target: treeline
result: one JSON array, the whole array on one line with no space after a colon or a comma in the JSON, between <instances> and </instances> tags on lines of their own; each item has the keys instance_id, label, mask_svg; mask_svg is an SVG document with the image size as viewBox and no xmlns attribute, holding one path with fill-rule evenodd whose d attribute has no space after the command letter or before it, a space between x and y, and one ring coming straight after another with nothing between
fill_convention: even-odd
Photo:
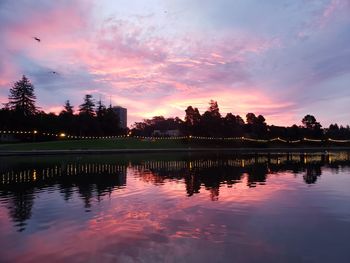
<instances>
[{"instance_id":1,"label":"treeline","mask_svg":"<svg viewBox=\"0 0 350 263\"><path fill-rule=\"evenodd\" d=\"M327 138L340 139L350 139L350 126L343 127L336 124L332 124L327 128L323 128L313 115L306 115L301 121L301 125L294 125L290 127L284 127L271 125L267 125L265 118L261 115L256 115L253 113L249 113L245 116L245 120L240 116L229 113L224 116L221 115L217 101L210 100L208 110L201 114L197 108L190 106L185 110L185 119L183 120L177 117L173 118L166 118L162 116L153 117L152 119L147 119L142 122L135 123L131 131L134 136L152 136L156 135L167 136L167 131L172 130L178 130L181 135L186 135L210 137L246 137L262 139L269 139L279 137L291 140L298 140L306 137L308 138L323 139Z\"/></svg>"},{"instance_id":2,"label":"treeline","mask_svg":"<svg viewBox=\"0 0 350 263\"><path fill-rule=\"evenodd\" d=\"M297 140L305 138L323 139L327 138L338 139L350 139L350 126L343 127L333 123L327 128L323 128L313 115L307 115L301 120L301 124L288 127L275 126L267 124L264 116L248 113L243 120L241 116L229 113L224 116L220 113L217 101L211 100L207 110L201 115L198 109L191 106L186 107L184 121L178 117L172 118L166 118L162 116L157 116L134 124L130 132L135 136L172 136L176 134L186 136L223 137L247 137L261 139L269 139L279 137L290 140ZM91 95L85 95L83 102L78 108L77 113L74 113L74 108L68 99L59 114L42 112L36 105L36 98L33 86L27 77L23 76L21 80L17 81L10 90L8 101L0 111L0 130L29 131L37 130L49 133L64 133L75 136L110 136L126 134L127 130L121 130L119 117L113 110L112 106L106 107L101 100L95 102ZM176 133L169 133L169 131L176 131Z\"/></svg>"},{"instance_id":3,"label":"treeline","mask_svg":"<svg viewBox=\"0 0 350 263\"><path fill-rule=\"evenodd\" d=\"M71 135L84 136L108 136L117 135L125 133L120 127L120 121L118 116L113 110L112 106L106 107L101 100L95 102L91 95L85 95L83 102L78 108L77 114L74 113L74 109L69 100L66 101L62 111L58 114L52 113L46 113L36 106L36 98L33 85L27 77L23 76L21 80L17 81L10 90L8 101L0 111L0 129L5 130L28 131L37 130L50 133L66 133Z\"/></svg>"}]
</instances>

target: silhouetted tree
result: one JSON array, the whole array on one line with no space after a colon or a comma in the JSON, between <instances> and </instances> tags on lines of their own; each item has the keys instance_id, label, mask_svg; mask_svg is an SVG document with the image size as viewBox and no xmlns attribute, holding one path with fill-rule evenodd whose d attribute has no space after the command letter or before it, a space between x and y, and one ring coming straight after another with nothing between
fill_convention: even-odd
<instances>
[{"instance_id":1,"label":"silhouetted tree","mask_svg":"<svg viewBox=\"0 0 350 263\"><path fill-rule=\"evenodd\" d=\"M74 107L71 105L69 100L68 99L65 103L64 108L60 113L58 119L59 117L59 124L60 130L72 135L77 133L77 122L76 117L74 114Z\"/></svg>"},{"instance_id":2,"label":"silhouetted tree","mask_svg":"<svg viewBox=\"0 0 350 263\"><path fill-rule=\"evenodd\" d=\"M211 100L209 103L209 107L208 109L201 117L200 125L201 135L208 136L222 136L222 123L221 114L220 114L218 105L216 101Z\"/></svg>"},{"instance_id":3,"label":"silhouetted tree","mask_svg":"<svg viewBox=\"0 0 350 263\"><path fill-rule=\"evenodd\" d=\"M84 103L79 106L79 114L82 115L94 116L95 114L95 113L94 109L95 105L92 98L92 95L88 94L86 94L84 98Z\"/></svg>"},{"instance_id":4,"label":"silhouetted tree","mask_svg":"<svg viewBox=\"0 0 350 263\"><path fill-rule=\"evenodd\" d=\"M15 111L20 114L24 116L28 116L33 115L36 113L37 109L35 105L36 95L35 97L34 91L34 87L29 80L25 75L23 75L21 80L17 81L14 85L10 90L9 101L8 105L9 109Z\"/></svg>"},{"instance_id":5,"label":"silhouetted tree","mask_svg":"<svg viewBox=\"0 0 350 263\"><path fill-rule=\"evenodd\" d=\"M246 126L246 131L254 136L261 137L261 138L266 137L267 133L267 125L265 121L265 118L261 115L256 116L254 113L248 113L246 116L247 125Z\"/></svg>"},{"instance_id":6,"label":"silhouetted tree","mask_svg":"<svg viewBox=\"0 0 350 263\"><path fill-rule=\"evenodd\" d=\"M262 115L258 115L257 120L256 120L258 125L266 126L266 120Z\"/></svg>"},{"instance_id":7,"label":"silhouetted tree","mask_svg":"<svg viewBox=\"0 0 350 263\"><path fill-rule=\"evenodd\" d=\"M219 111L219 107L217 101L212 100L209 102L209 106L208 113L209 111L211 115L216 118L221 118L221 115Z\"/></svg>"},{"instance_id":8,"label":"silhouetted tree","mask_svg":"<svg viewBox=\"0 0 350 263\"><path fill-rule=\"evenodd\" d=\"M229 113L224 117L223 122L224 135L227 136L231 137L232 136L234 137L243 135L243 131L244 121L239 115L236 115L236 116L231 113Z\"/></svg>"},{"instance_id":9,"label":"silhouetted tree","mask_svg":"<svg viewBox=\"0 0 350 263\"><path fill-rule=\"evenodd\" d=\"M322 138L323 136L323 131L321 130L321 126L322 127L320 123L316 121L316 118L312 115L307 115L302 119L302 123L304 128L303 133L304 137L309 137Z\"/></svg>"},{"instance_id":10,"label":"silhouetted tree","mask_svg":"<svg viewBox=\"0 0 350 263\"><path fill-rule=\"evenodd\" d=\"M94 109L95 105L94 103L91 95L87 94L84 98L84 103L79 106L79 135L83 136L100 135L100 129L98 123L98 122L95 117L95 111Z\"/></svg>"},{"instance_id":11,"label":"silhouetted tree","mask_svg":"<svg viewBox=\"0 0 350 263\"><path fill-rule=\"evenodd\" d=\"M329 129L331 131L339 131L339 127L338 124L334 123L336 124L330 124Z\"/></svg>"},{"instance_id":12,"label":"silhouetted tree","mask_svg":"<svg viewBox=\"0 0 350 263\"><path fill-rule=\"evenodd\" d=\"M102 119L103 117L106 113L106 106L102 103L101 98L97 103L96 114L98 119Z\"/></svg>"},{"instance_id":13,"label":"silhouetted tree","mask_svg":"<svg viewBox=\"0 0 350 263\"><path fill-rule=\"evenodd\" d=\"M252 125L256 124L257 118L254 113L250 113L246 114L246 122L248 125Z\"/></svg>"},{"instance_id":14,"label":"silhouetted tree","mask_svg":"<svg viewBox=\"0 0 350 263\"><path fill-rule=\"evenodd\" d=\"M61 112L60 115L73 115L74 111L74 106L71 105L69 100L68 99L65 103L64 108Z\"/></svg>"},{"instance_id":15,"label":"silhouetted tree","mask_svg":"<svg viewBox=\"0 0 350 263\"><path fill-rule=\"evenodd\" d=\"M194 135L198 135L199 126L201 119L201 115L199 112L198 108L193 108L192 106L188 106L186 110L185 109L186 116L185 114L184 131L185 134Z\"/></svg>"},{"instance_id":16,"label":"silhouetted tree","mask_svg":"<svg viewBox=\"0 0 350 263\"><path fill-rule=\"evenodd\" d=\"M184 111L186 112L185 121L186 125L191 126L195 126L199 124L200 122L201 116L198 110L198 108L193 108L192 106L188 106L188 108Z\"/></svg>"},{"instance_id":17,"label":"silhouetted tree","mask_svg":"<svg viewBox=\"0 0 350 263\"><path fill-rule=\"evenodd\" d=\"M317 122L315 117L312 115L306 115L302 120L302 124L303 124L305 128L313 130L320 129L322 127L319 122Z\"/></svg>"}]
</instances>

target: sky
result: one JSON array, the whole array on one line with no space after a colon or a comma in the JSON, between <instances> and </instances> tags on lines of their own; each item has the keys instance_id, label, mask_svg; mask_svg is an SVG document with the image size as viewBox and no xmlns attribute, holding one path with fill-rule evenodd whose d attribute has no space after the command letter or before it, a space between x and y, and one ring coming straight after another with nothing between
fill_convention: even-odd
<instances>
[{"instance_id":1,"label":"sky","mask_svg":"<svg viewBox=\"0 0 350 263\"><path fill-rule=\"evenodd\" d=\"M304 115L313 114L324 127L334 122L344 125L350 124L350 0L271 0L267 1L255 0L82 0L0 0L0 103L7 103L10 86L24 74L33 82L37 99L37 105L47 112L59 112L68 98L77 110L85 94L92 94L96 100L102 99L105 104L119 105L128 108L128 124L155 116L184 117L186 106L198 107L202 114L208 107L208 102L212 99L218 101L222 115L230 112L244 116L249 112L264 115L269 124L282 125L300 124ZM34 37L40 38L40 43Z\"/></svg>"}]
</instances>

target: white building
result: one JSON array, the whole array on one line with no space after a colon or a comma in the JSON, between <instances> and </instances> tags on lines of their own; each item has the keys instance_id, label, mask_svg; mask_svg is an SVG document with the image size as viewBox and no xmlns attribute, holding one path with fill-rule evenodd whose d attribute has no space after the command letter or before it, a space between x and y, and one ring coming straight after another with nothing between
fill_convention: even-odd
<instances>
[{"instance_id":1,"label":"white building","mask_svg":"<svg viewBox=\"0 0 350 263\"><path fill-rule=\"evenodd\" d=\"M181 134L180 130L176 129L174 130L154 130L152 135L158 137L177 137L181 135Z\"/></svg>"}]
</instances>

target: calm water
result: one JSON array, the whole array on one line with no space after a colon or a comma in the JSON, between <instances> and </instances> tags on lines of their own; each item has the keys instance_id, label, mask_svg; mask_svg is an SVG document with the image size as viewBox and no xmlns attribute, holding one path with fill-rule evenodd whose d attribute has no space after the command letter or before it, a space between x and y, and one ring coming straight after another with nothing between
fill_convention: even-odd
<instances>
[{"instance_id":1,"label":"calm water","mask_svg":"<svg viewBox=\"0 0 350 263\"><path fill-rule=\"evenodd\" d=\"M98 156L22 157L0 158L0 262L114 262L320 262L350 262L350 154L342 152L326 154L272 154L268 155L204 154L122 155Z\"/></svg>"}]
</instances>

